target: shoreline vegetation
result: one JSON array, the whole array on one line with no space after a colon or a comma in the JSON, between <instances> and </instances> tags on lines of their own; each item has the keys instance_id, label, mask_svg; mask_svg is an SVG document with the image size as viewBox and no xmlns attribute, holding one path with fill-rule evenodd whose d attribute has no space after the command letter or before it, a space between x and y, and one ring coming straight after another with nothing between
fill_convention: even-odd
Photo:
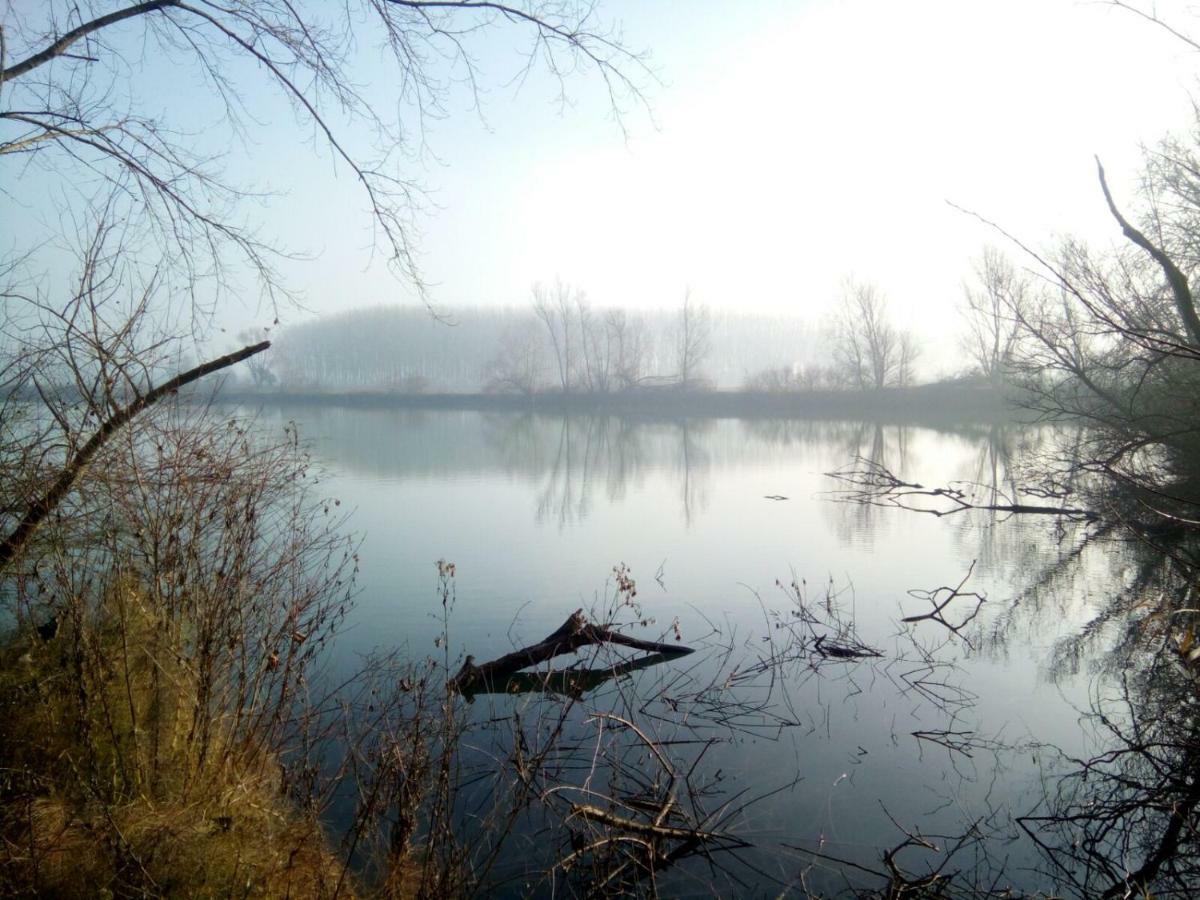
<instances>
[{"instance_id":1,"label":"shoreline vegetation","mask_svg":"<svg viewBox=\"0 0 1200 900\"><path fill-rule=\"evenodd\" d=\"M861 391L837 390L775 392L736 390L691 390L672 388L604 393L457 393L411 392L384 388L351 390L251 389L224 386L214 394L218 402L246 404L269 402L283 406L327 406L561 414L577 413L641 416L685 416L723 418L782 417L832 419L866 419L917 424L972 421L1009 421L1020 417L1020 405L1015 395L979 379L962 379L908 387L895 387Z\"/></svg>"},{"instance_id":2,"label":"shoreline vegetation","mask_svg":"<svg viewBox=\"0 0 1200 900\"><path fill-rule=\"evenodd\" d=\"M332 896L341 881L341 897L357 897L357 887L345 882L344 868L325 825L287 790L281 754L264 745L239 741L222 711L203 721L212 729L202 749L195 739L195 711L204 706L192 675L194 655L185 635L165 627L145 592L124 584L114 589L91 623L42 625L34 638L20 631L7 633L0 645L0 793L5 850L0 854L0 896L226 896L314 898Z\"/></svg>"}]
</instances>

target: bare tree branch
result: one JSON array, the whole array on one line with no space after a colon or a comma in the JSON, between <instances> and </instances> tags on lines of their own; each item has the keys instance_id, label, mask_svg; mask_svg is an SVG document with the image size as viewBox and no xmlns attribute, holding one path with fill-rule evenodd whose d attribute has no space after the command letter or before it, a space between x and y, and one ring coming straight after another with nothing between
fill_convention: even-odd
<instances>
[{"instance_id":1,"label":"bare tree branch","mask_svg":"<svg viewBox=\"0 0 1200 900\"><path fill-rule=\"evenodd\" d=\"M66 52L73 44L91 34L122 21L173 6L179 6L178 0L150 0L96 18L77 27L68 32L43 49L3 70L0 74L0 83L19 77L59 56L67 55Z\"/></svg>"},{"instance_id":2,"label":"bare tree branch","mask_svg":"<svg viewBox=\"0 0 1200 900\"><path fill-rule=\"evenodd\" d=\"M1107 204L1111 213L1121 227L1127 238L1147 252L1161 268L1171 288L1176 307L1190 341L1194 345L1200 346L1200 317L1197 313L1194 300L1186 277L1171 258L1124 218L1113 199L1106 180L1104 169L1098 157L1096 157L1098 177Z\"/></svg>"},{"instance_id":3,"label":"bare tree branch","mask_svg":"<svg viewBox=\"0 0 1200 900\"><path fill-rule=\"evenodd\" d=\"M116 410L72 456L47 491L33 503L22 518L0 544L0 571L4 570L16 555L21 551L44 520L63 500L91 461L115 433L140 413L173 392L212 373L229 367L269 348L271 342L265 341L212 360L180 374L137 397L127 405Z\"/></svg>"}]
</instances>

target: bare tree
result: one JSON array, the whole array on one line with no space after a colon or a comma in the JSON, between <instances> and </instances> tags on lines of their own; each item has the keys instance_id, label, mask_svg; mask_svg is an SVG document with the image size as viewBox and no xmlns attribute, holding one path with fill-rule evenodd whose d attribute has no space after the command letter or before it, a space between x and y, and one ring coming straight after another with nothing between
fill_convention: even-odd
<instances>
[{"instance_id":1,"label":"bare tree","mask_svg":"<svg viewBox=\"0 0 1200 900\"><path fill-rule=\"evenodd\" d=\"M0 87L0 153L59 174L69 170L86 175L63 185L86 197L99 177L138 200L132 207L158 238L157 248L170 252L182 293L211 310L205 285L220 284L231 263L228 250L258 274L263 289L277 298L276 248L264 242L235 210L244 192L224 177L215 160L196 155L177 125L161 115L123 106L128 79L145 76L143 60L170 60L182 82L189 70L203 80L223 107L235 138L257 126L243 74L250 71L289 101L300 123L352 174L375 220L377 237L399 275L421 285L412 252L410 217L415 188L398 173L396 154L407 151L406 135L415 130L373 106L350 74L355 44L378 39L392 68L399 110L414 110L418 119L442 113L450 80L431 70L434 60L455 68L474 86L475 65L463 35L482 28L526 30L535 56L560 80L574 70L591 69L603 80L618 112L641 97L630 71L645 71L640 60L598 23L591 4L524 0L514 3L360 1L323 16L283 0L233 0L227 3L154 0L113 5L96 1L50 0L17 8L6 17ZM362 152L339 126L349 118L365 124L373 135L371 149Z\"/></svg>"},{"instance_id":2,"label":"bare tree","mask_svg":"<svg viewBox=\"0 0 1200 900\"><path fill-rule=\"evenodd\" d=\"M580 294L576 295L577 330L580 337L580 372L578 381L583 390L593 394L607 394L615 390L626 390L637 385L643 379L650 340L641 322L633 322L624 310L614 309L595 313Z\"/></svg>"},{"instance_id":3,"label":"bare tree","mask_svg":"<svg viewBox=\"0 0 1200 900\"><path fill-rule=\"evenodd\" d=\"M916 338L911 332L905 331L900 334L898 358L893 382L895 386L902 387L910 386L915 382L916 374L916 363L920 356L921 350Z\"/></svg>"},{"instance_id":4,"label":"bare tree","mask_svg":"<svg viewBox=\"0 0 1200 900\"><path fill-rule=\"evenodd\" d=\"M1194 520L1200 491L1200 433L1195 424L1200 413L1200 345L1196 303L1189 286L1195 269L1183 252L1178 261L1166 247L1174 245L1169 236L1195 212L1182 205L1160 201L1161 193L1148 192L1142 226L1128 220L1112 195L1102 167L1098 165L1099 188L1129 245L1100 254L1075 240L1064 240L1052 254L1042 254L1017 242L1041 268L1052 288L1035 296L1014 314L1020 332L1014 365L1027 404L1048 418L1071 418L1092 424L1081 458L1067 464L1070 471L1095 473L1106 490L1145 492L1136 503L1144 509L1130 513L1140 519L1148 508L1183 522ZM1146 178L1152 183L1162 177L1169 160L1159 155Z\"/></svg>"},{"instance_id":5,"label":"bare tree","mask_svg":"<svg viewBox=\"0 0 1200 900\"><path fill-rule=\"evenodd\" d=\"M994 383L998 383L1011 367L1021 333L1020 322L1030 303L1031 284L1002 252L993 246L986 246L974 266L975 281L964 285L965 305L962 312L967 327L962 346L979 372Z\"/></svg>"},{"instance_id":6,"label":"bare tree","mask_svg":"<svg viewBox=\"0 0 1200 900\"><path fill-rule=\"evenodd\" d=\"M613 365L612 354L613 349L612 336L605 319L595 314L583 293L579 291L574 298L580 344L581 371L579 381L582 389L589 393L604 394L611 390Z\"/></svg>"},{"instance_id":7,"label":"bare tree","mask_svg":"<svg viewBox=\"0 0 1200 900\"><path fill-rule=\"evenodd\" d=\"M606 313L605 324L611 346L613 377L618 388L624 391L634 387L644 378L648 353L649 339L641 322L634 322L624 310L613 309Z\"/></svg>"},{"instance_id":8,"label":"bare tree","mask_svg":"<svg viewBox=\"0 0 1200 900\"><path fill-rule=\"evenodd\" d=\"M888 318L885 295L874 285L847 280L843 290L842 306L837 314L833 327L835 365L848 385L862 390L907 385L913 380L913 369L919 350L914 337L898 330Z\"/></svg>"},{"instance_id":9,"label":"bare tree","mask_svg":"<svg viewBox=\"0 0 1200 900\"><path fill-rule=\"evenodd\" d=\"M578 362L576 358L578 337L575 309L582 300L582 293L558 280L552 288L538 283L532 287L534 315L543 323L549 337L557 369L560 390L565 394L573 390Z\"/></svg>"},{"instance_id":10,"label":"bare tree","mask_svg":"<svg viewBox=\"0 0 1200 900\"><path fill-rule=\"evenodd\" d=\"M500 350L484 369L484 387L488 392L507 393L513 392L531 396L544 387L547 368L544 341L535 321L530 321L522 324L515 323L507 329L501 339Z\"/></svg>"},{"instance_id":11,"label":"bare tree","mask_svg":"<svg viewBox=\"0 0 1200 900\"><path fill-rule=\"evenodd\" d=\"M679 313L676 335L676 368L680 385L685 388L693 387L703 381L703 367L711 351L711 338L712 332L711 313L706 305L697 305L692 301L690 288L685 293Z\"/></svg>"},{"instance_id":12,"label":"bare tree","mask_svg":"<svg viewBox=\"0 0 1200 900\"><path fill-rule=\"evenodd\" d=\"M268 353L262 353L246 359L246 367L256 388L270 387L276 383L277 379L271 367L270 359ZM263 336L252 329L244 329L238 333L237 338L241 346L247 346L260 341Z\"/></svg>"},{"instance_id":13,"label":"bare tree","mask_svg":"<svg viewBox=\"0 0 1200 900\"><path fill-rule=\"evenodd\" d=\"M559 280L551 287L536 283L533 288L533 311L549 338L556 365L560 390L565 394L578 390L586 393L601 394L610 392L622 369L640 365L640 345L635 345L628 332L624 314L615 311L601 315L593 310L583 290L569 285Z\"/></svg>"}]
</instances>

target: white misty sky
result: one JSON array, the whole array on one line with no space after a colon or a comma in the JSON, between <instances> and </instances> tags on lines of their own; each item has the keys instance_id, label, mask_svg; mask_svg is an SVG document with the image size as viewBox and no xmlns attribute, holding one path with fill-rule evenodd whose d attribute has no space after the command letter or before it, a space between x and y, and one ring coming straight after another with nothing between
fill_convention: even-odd
<instances>
[{"instance_id":1,"label":"white misty sky","mask_svg":"<svg viewBox=\"0 0 1200 900\"><path fill-rule=\"evenodd\" d=\"M524 305L532 283L559 278L584 288L595 304L657 309L677 305L686 287L704 304L820 318L831 308L846 275L875 281L887 294L897 319L946 346L957 327L955 308L971 257L995 235L945 202L968 206L1037 245L1068 232L1107 242L1117 237L1096 186L1093 153L1102 156L1118 195L1130 209L1139 145L1187 125L1197 54L1155 27L1102 2L1067 0L697 0L605 0L599 15L621 25L627 46L646 49L661 83L643 82L652 114L631 107L618 128L599 80L583 73L566 81L567 107L557 104L559 85L540 71L513 85L520 64L518 32L501 33L475 45L485 92L478 113L465 86L452 95L444 118L425 123L424 154L410 160L407 172L428 189L428 208L418 216L420 260L435 305ZM259 123L246 154L231 148L229 166L244 183L276 193L246 208L247 217L312 260L287 268L314 313L371 304L419 302L371 253L371 224L352 179L295 128L286 102L250 91L245 98ZM142 93L204 138L216 112L194 83L174 75L168 63L150 61ZM363 41L356 77L385 108L396 93L375 68L372 43ZM229 329L269 324L273 314L249 302L223 319ZM1158 12L1190 29L1193 22L1186 2L1158 2ZM945 367L935 351L930 374Z\"/></svg>"},{"instance_id":2,"label":"white misty sky","mask_svg":"<svg viewBox=\"0 0 1200 900\"><path fill-rule=\"evenodd\" d=\"M658 3L605 3L604 13L620 21L629 45L648 48L662 84L646 86L654 121L634 110L624 118L628 140L613 122L598 84L581 76L566 84L573 105L563 111L553 102L558 87L540 76L515 89L499 86L514 63L498 54L482 58L491 88L482 105L487 124L461 106L428 131L427 142L442 164L428 163L420 174L438 208L422 220L422 264L438 304L524 304L532 282L560 278L584 288L595 303L645 307L674 306L689 284L696 298L708 304L819 317L828 309L846 275L877 281L890 298L897 318L942 341L957 325L953 311L972 255L993 235L944 201L972 208L1036 244L1064 232L1111 240L1115 235L1097 188L1092 156L1100 153L1120 193L1130 198L1139 145L1187 122L1196 54L1155 27L1101 3L1066 0L857 0ZM365 237L352 201L337 213L347 227L327 236L308 289L317 310L364 302L411 302L411 295L387 282L381 266L364 272L360 250ZM1184 4L1159 4L1160 11L1188 23Z\"/></svg>"}]
</instances>

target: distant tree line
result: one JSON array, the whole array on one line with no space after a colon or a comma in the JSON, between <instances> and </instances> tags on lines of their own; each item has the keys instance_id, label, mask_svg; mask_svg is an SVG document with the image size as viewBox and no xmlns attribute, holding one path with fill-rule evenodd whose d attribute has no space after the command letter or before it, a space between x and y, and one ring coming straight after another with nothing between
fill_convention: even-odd
<instances>
[{"instance_id":1,"label":"distant tree line","mask_svg":"<svg viewBox=\"0 0 1200 900\"><path fill-rule=\"evenodd\" d=\"M247 385L297 390L390 390L409 393L457 392L606 394L632 390L720 389L767 393L882 389L915 385L921 348L915 334L897 325L884 292L872 282L846 278L833 312L818 324L792 317L709 309L685 291L678 307L644 311L593 305L581 288L560 281L532 286L529 306L447 309L435 318L424 306L379 306L360 308L283 329L269 354L253 360L242 376ZM989 246L981 250L960 295L959 375L976 377L997 389L1026 382L1031 311L1062 303L1060 286L1019 268L999 249ZM237 336L242 345L262 338L246 330Z\"/></svg>"},{"instance_id":2,"label":"distant tree line","mask_svg":"<svg viewBox=\"0 0 1200 900\"><path fill-rule=\"evenodd\" d=\"M801 370L806 366L827 365L829 356L821 328L794 318L710 310L686 296L675 309L640 311L592 305L580 289L561 283L534 286L528 307L466 308L444 310L444 322L432 317L424 307L378 306L353 310L281 329L264 364L244 374L247 384L295 390L394 390L408 392L606 393L639 388L740 388L768 369Z\"/></svg>"},{"instance_id":3,"label":"distant tree line","mask_svg":"<svg viewBox=\"0 0 1200 900\"><path fill-rule=\"evenodd\" d=\"M696 302L686 290L678 307L644 311L593 305L581 288L560 281L532 286L529 306L449 309L436 318L424 307L379 306L360 308L283 329L269 356L255 360L243 377L255 387L300 390L391 390L409 393L460 392L605 394L640 389L737 389L762 393L881 389L914 385L921 349L914 333L895 324L885 293L874 283L847 278L833 314L818 325L794 317L715 310ZM1037 282L994 247L985 247L961 293L960 373L984 379L994 387L1023 380L1019 361L1031 329L1024 316L1037 304L1054 303L1037 295L1052 285ZM249 344L257 335L243 331L238 340Z\"/></svg>"}]
</instances>

